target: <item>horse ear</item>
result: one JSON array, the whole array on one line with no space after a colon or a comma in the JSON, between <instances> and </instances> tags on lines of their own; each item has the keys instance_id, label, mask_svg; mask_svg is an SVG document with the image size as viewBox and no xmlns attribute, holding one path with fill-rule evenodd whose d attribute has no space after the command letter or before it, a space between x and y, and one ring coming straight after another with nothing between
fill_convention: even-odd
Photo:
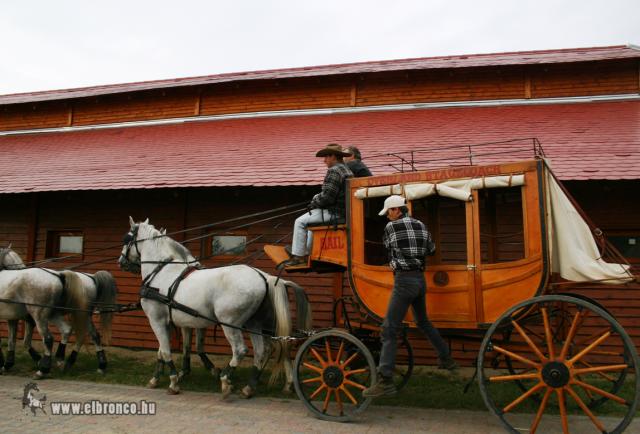
<instances>
[{"instance_id":1,"label":"horse ear","mask_svg":"<svg viewBox=\"0 0 640 434\"><path fill-rule=\"evenodd\" d=\"M8 248L7 246L7 250L10 250L12 247L12 243L9 243Z\"/></svg>"},{"instance_id":2,"label":"horse ear","mask_svg":"<svg viewBox=\"0 0 640 434\"><path fill-rule=\"evenodd\" d=\"M149 218L145 218L147 219L142 223L146 224L149 224Z\"/></svg>"},{"instance_id":3,"label":"horse ear","mask_svg":"<svg viewBox=\"0 0 640 434\"><path fill-rule=\"evenodd\" d=\"M163 230L162 228L160 232L161 234L162 235L166 235L167 231L164 227Z\"/></svg>"},{"instance_id":4,"label":"horse ear","mask_svg":"<svg viewBox=\"0 0 640 434\"><path fill-rule=\"evenodd\" d=\"M135 224L135 223L132 217L130 215L129 217L129 221L131 228L133 228Z\"/></svg>"}]
</instances>

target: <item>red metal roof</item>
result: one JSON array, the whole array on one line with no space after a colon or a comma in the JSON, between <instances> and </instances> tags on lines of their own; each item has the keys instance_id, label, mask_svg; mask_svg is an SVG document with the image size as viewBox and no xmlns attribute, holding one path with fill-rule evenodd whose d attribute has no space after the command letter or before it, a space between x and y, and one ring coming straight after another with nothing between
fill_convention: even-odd
<instances>
[{"instance_id":1,"label":"red metal roof","mask_svg":"<svg viewBox=\"0 0 640 434\"><path fill-rule=\"evenodd\" d=\"M329 142L357 145L376 173L391 172L392 168L377 166L384 160L369 156L418 148L434 150L416 157L420 160L460 155L460 150L435 150L441 147L537 136L556 173L563 179L640 179L640 101L427 109L397 111L220 120L177 124L6 136L0 137L0 193L45 191L214 186L318 185L326 172L321 159L314 157L316 151ZM515 144L511 155L475 156L474 163L529 158L531 154L516 153ZM523 142L528 150L531 142Z\"/></svg>"},{"instance_id":2,"label":"red metal roof","mask_svg":"<svg viewBox=\"0 0 640 434\"><path fill-rule=\"evenodd\" d=\"M0 95L0 105L86 97L102 95L165 88L201 85L236 81L280 79L304 77L368 73L389 71L496 66L564 63L620 59L640 58L640 50L637 46L616 46L547 50L448 56L365 62L331 65L231 73L205 76L109 85L4 95Z\"/></svg>"}]
</instances>

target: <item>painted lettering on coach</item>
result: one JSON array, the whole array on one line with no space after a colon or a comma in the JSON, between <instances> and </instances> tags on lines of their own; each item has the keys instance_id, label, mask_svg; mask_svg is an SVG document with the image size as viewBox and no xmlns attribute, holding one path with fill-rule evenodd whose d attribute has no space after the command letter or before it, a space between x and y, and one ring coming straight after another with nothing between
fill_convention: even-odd
<instances>
[{"instance_id":1,"label":"painted lettering on coach","mask_svg":"<svg viewBox=\"0 0 640 434\"><path fill-rule=\"evenodd\" d=\"M328 235L328 236L321 238L321 251L334 250L341 250L346 248L344 237L340 236L333 235Z\"/></svg>"},{"instance_id":2,"label":"painted lettering on coach","mask_svg":"<svg viewBox=\"0 0 640 434\"><path fill-rule=\"evenodd\" d=\"M367 177L365 182L359 183L363 186L368 187L425 181L444 180L488 176L492 176L501 174L501 165L494 165L492 166L474 166L455 168L450 168L425 172L412 172L390 175L376 177L372 179Z\"/></svg>"}]
</instances>

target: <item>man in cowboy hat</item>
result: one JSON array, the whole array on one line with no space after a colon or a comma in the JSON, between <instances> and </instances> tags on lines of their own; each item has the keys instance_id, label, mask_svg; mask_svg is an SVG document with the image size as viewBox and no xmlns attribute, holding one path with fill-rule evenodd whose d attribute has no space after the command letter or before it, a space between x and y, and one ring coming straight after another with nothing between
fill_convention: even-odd
<instances>
[{"instance_id":1,"label":"man in cowboy hat","mask_svg":"<svg viewBox=\"0 0 640 434\"><path fill-rule=\"evenodd\" d=\"M378 367L379 379L374 385L361 393L366 397L375 397L396 394L396 388L391 377L394 373L397 344L397 333L403 329L403 321L409 308L412 308L415 323L436 349L439 357L439 368L451 370L456 369L457 365L450 355L450 350L437 330L427 318L426 307L426 285L424 273L426 255L432 255L436 250L430 234L423 223L409 216L405 198L397 195L392 195L387 198L379 215L386 215L389 221L384 230L383 242L389 253L390 266L394 273L394 285L382 328L381 338L382 346Z\"/></svg>"},{"instance_id":2,"label":"man in cowboy hat","mask_svg":"<svg viewBox=\"0 0 640 434\"><path fill-rule=\"evenodd\" d=\"M346 179L352 177L354 173L343 163L343 157L352 155L342 149L341 145L331 143L316 153L316 157L323 157L325 164L328 168L322 187L321 192L315 195L308 206L309 211L296 219L294 226L293 239L290 251L291 257L284 265L290 266L299 265L307 262L307 256L310 252L312 239L308 233L307 226L311 223L319 223L324 222L328 224L345 215L345 189Z\"/></svg>"}]
</instances>

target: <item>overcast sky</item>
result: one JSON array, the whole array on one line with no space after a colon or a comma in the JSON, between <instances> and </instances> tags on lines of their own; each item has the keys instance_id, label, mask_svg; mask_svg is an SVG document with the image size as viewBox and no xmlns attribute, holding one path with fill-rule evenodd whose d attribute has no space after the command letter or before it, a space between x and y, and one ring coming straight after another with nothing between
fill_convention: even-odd
<instances>
[{"instance_id":1,"label":"overcast sky","mask_svg":"<svg viewBox=\"0 0 640 434\"><path fill-rule=\"evenodd\" d=\"M126 1L0 0L0 94L5 94L215 74L219 73L402 58L612 45L640 44L640 0L560 0L514 1L482 0L362 1L304 0L204 1L182 0Z\"/></svg>"}]
</instances>

